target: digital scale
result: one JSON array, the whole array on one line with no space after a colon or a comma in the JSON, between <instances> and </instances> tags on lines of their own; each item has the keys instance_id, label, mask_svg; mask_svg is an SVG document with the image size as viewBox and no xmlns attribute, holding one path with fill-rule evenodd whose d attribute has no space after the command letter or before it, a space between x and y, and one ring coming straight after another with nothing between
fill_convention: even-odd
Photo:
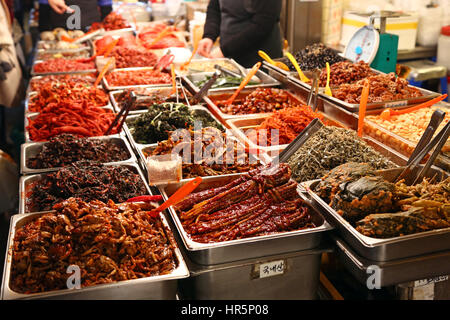
<instances>
[{"instance_id":1,"label":"digital scale","mask_svg":"<svg viewBox=\"0 0 450 320\"><path fill-rule=\"evenodd\" d=\"M383 11L379 14L367 14L364 16L370 16L370 20L369 25L364 26L356 31L352 38L349 41L344 51L344 56L353 62L364 61L369 64L374 69L385 73L396 72L398 45L399 36L397 35L386 33L386 19L389 17L399 17L401 14ZM380 18L380 30L375 29L374 23L376 18Z\"/></svg>"}]
</instances>

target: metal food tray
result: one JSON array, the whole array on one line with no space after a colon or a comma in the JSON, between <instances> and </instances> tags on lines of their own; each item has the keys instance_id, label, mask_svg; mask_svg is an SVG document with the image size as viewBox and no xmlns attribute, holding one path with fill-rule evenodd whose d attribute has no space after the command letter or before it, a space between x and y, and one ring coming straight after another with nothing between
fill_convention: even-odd
<instances>
[{"instance_id":1,"label":"metal food tray","mask_svg":"<svg viewBox=\"0 0 450 320\"><path fill-rule=\"evenodd\" d=\"M26 94L27 97L30 93L37 91L31 90L31 83L33 80L37 80L42 78L46 76L50 76L52 75L45 75L35 76L30 79L27 89ZM82 73L78 72L74 71L76 72L67 73L67 75L82 75L86 74L87 75L86 73ZM95 73L93 73L93 79L92 83L94 83L96 78ZM101 85L100 87L102 87Z\"/></svg>"},{"instance_id":2,"label":"metal food tray","mask_svg":"<svg viewBox=\"0 0 450 320\"><path fill-rule=\"evenodd\" d=\"M388 101L373 103L367 103L367 110L382 110L386 108L399 109L407 107L411 105L418 104L428 101L440 95L439 93L434 92L418 87L416 87L424 96L419 97L403 99L394 101ZM352 104L341 100L334 97L330 97L322 93L319 93L323 100L324 105L328 104L332 104L340 106L351 112L359 112L359 104ZM409 85L409 87L414 87L414 86ZM336 87L330 89L336 89Z\"/></svg>"},{"instance_id":3,"label":"metal food tray","mask_svg":"<svg viewBox=\"0 0 450 320\"><path fill-rule=\"evenodd\" d=\"M92 50L90 46L86 46L88 47L84 47L76 49L70 49L52 50L48 50L38 49L34 58L35 60L40 61L44 61L49 59L42 59L39 55L46 54L52 54L52 55L68 53L74 53L72 54L80 53L84 51L87 51L88 55L88 57L76 57L71 59L87 58L92 55Z\"/></svg>"},{"instance_id":4,"label":"metal food tray","mask_svg":"<svg viewBox=\"0 0 450 320\"><path fill-rule=\"evenodd\" d=\"M33 111L29 111L29 106L31 102L30 100L36 95L39 93L36 91L30 91L28 92L27 92L24 104L25 110L25 115L28 116L32 114L38 114L41 112ZM106 105L102 106L98 106L98 107L112 110L115 112L115 110L112 104L108 94L101 86L98 86L98 89L105 91L105 93L108 97L108 102Z\"/></svg>"},{"instance_id":5,"label":"metal food tray","mask_svg":"<svg viewBox=\"0 0 450 320\"><path fill-rule=\"evenodd\" d=\"M318 212L318 211L308 205L310 210L313 221L317 227L309 229L300 230L234 240L214 243L199 243L192 240L186 232L177 214L172 206L168 209L174 223L182 240L188 256L194 262L203 265L211 265L278 254L311 249L319 246L323 233L332 229L331 227ZM196 188L195 192L223 185L235 179L239 178L240 174L234 174L215 177L210 177L204 178L201 184ZM166 200L183 185L193 179L185 179L177 183L158 188L164 200Z\"/></svg>"},{"instance_id":6,"label":"metal food tray","mask_svg":"<svg viewBox=\"0 0 450 320\"><path fill-rule=\"evenodd\" d=\"M30 184L41 179L46 175L50 173L48 172L44 173L29 175L21 176L19 183L19 214L24 214L29 213L27 209L27 193L31 191L28 188ZM132 163L120 164L114 163L112 164L104 164L104 166L119 166L126 167L132 171L140 176L145 186L148 195L152 195L152 193L145 177L142 172L142 171L136 163Z\"/></svg>"},{"instance_id":7,"label":"metal food tray","mask_svg":"<svg viewBox=\"0 0 450 320\"><path fill-rule=\"evenodd\" d=\"M263 116L272 114L272 112L262 113L244 114L232 115L223 113L217 105L215 101L222 101L226 100L234 94L235 90L227 88L226 90L217 91L207 95L203 99L207 104L209 109L220 119L224 121L235 119L241 119L249 117L258 116ZM243 89L238 95L235 100L244 99L248 95L254 91L257 87L252 89L248 88ZM285 89L277 88L284 91L288 95L290 99L298 104L303 104L299 97L296 96L291 92ZM269 85L264 88L274 88L274 86L269 86Z\"/></svg>"},{"instance_id":8,"label":"metal food tray","mask_svg":"<svg viewBox=\"0 0 450 320\"><path fill-rule=\"evenodd\" d=\"M255 76L259 78L260 83L251 85L246 85L245 87L246 89L250 88L267 87L272 87L279 86L280 82L259 69ZM196 94L201 88L194 84L199 81L205 80L206 76L211 76L215 73L211 72L205 72L201 73L197 73L190 75L183 75L182 78ZM230 87L216 88L212 88L208 90L208 94L238 89L239 86L228 86Z\"/></svg>"},{"instance_id":9,"label":"metal food tray","mask_svg":"<svg viewBox=\"0 0 450 320\"><path fill-rule=\"evenodd\" d=\"M229 58L217 58L209 59L203 58L205 59L192 59L190 65L188 65L184 71L182 71L178 68L176 68L176 72L179 76L196 74L197 73L202 73L207 72L204 70L200 70L192 69L189 67L193 64L200 63L207 63L213 65L222 62L226 62L233 66L236 70L229 70L237 73L246 74L247 70L233 59Z\"/></svg>"},{"instance_id":10,"label":"metal food tray","mask_svg":"<svg viewBox=\"0 0 450 320\"><path fill-rule=\"evenodd\" d=\"M298 188L299 192L304 199L310 202L312 206L318 209L325 217L338 231L344 240L361 256L368 259L378 261L389 261L431 253L450 249L450 228L446 228L422 232L393 238L381 239L365 236L360 233L348 222L313 191L321 179L301 183ZM432 166L428 173L429 177L437 176L438 180L448 176L448 174L438 168ZM391 177L395 174L400 172L405 167L400 167L394 169L382 170L385 177ZM415 168L414 172L421 169L421 166Z\"/></svg>"},{"instance_id":11,"label":"metal food tray","mask_svg":"<svg viewBox=\"0 0 450 320\"><path fill-rule=\"evenodd\" d=\"M134 85L118 86L110 85L107 80L108 79L105 75L102 79L103 84L106 90L111 91L128 89L139 88L152 88L167 87L171 87L173 83L166 84L162 83L158 84L146 84ZM128 71L147 70L154 70L154 68L152 67L136 67L132 68L121 68L115 69L109 73Z\"/></svg>"},{"instance_id":12,"label":"metal food tray","mask_svg":"<svg viewBox=\"0 0 450 320\"><path fill-rule=\"evenodd\" d=\"M361 284L366 285L369 277L372 276L376 266L378 271L379 279L378 277L380 287L385 287L407 282L430 278L443 275L450 274L450 251L445 251L407 258L384 262L370 260L360 256L344 241L337 237L333 236L333 241L336 247L335 251L341 263Z\"/></svg>"},{"instance_id":13,"label":"metal food tray","mask_svg":"<svg viewBox=\"0 0 450 320\"><path fill-rule=\"evenodd\" d=\"M135 34L135 30L130 23L130 27L126 28L111 30L107 31L105 30L98 35L103 37L108 35L112 36L119 35L121 36L125 34Z\"/></svg>"},{"instance_id":14,"label":"metal food tray","mask_svg":"<svg viewBox=\"0 0 450 320\"><path fill-rule=\"evenodd\" d=\"M35 65L42 62L45 62L45 60L36 60L33 65L31 70L30 73L31 76L50 75L61 75L75 73L96 73L97 71L97 69L96 69L76 70L63 71L43 72L44 73L35 72L34 69Z\"/></svg>"},{"instance_id":15,"label":"metal food tray","mask_svg":"<svg viewBox=\"0 0 450 320\"><path fill-rule=\"evenodd\" d=\"M21 161L20 166L21 170L21 174L32 174L48 172L56 171L62 168L61 167L45 168L38 169L28 168L27 163L28 159L37 155L41 151L43 147L47 142L34 142L32 143L25 143L21 145ZM96 137L90 137L86 139L92 139L104 141L108 141L126 150L129 154L129 158L121 161L109 162L105 164L120 164L135 163L137 159L127 140L122 136L117 134L117 135L106 136Z\"/></svg>"},{"instance_id":16,"label":"metal food tray","mask_svg":"<svg viewBox=\"0 0 450 320\"><path fill-rule=\"evenodd\" d=\"M35 141L31 140L29 132L27 129L28 124L29 126L29 122L28 118L35 119L40 113L33 112L35 113L31 113L25 114L24 121L24 129L25 141L26 143L33 142L44 142L42 141ZM108 107L103 107L104 109L108 109L113 111L114 113L114 110L112 106L106 106ZM122 134L122 132L121 132L117 134ZM95 137L99 137L101 136L97 136Z\"/></svg>"},{"instance_id":17,"label":"metal food tray","mask_svg":"<svg viewBox=\"0 0 450 320\"><path fill-rule=\"evenodd\" d=\"M123 92L125 90L114 90L116 91L111 91L109 92L110 100L115 111L119 113L120 109L119 102L116 100L115 95L116 95ZM162 92L167 93L167 95L172 91L172 87L152 87L150 88L146 87L148 88L144 88L145 92L146 93L142 95L147 95L147 93L158 92ZM140 109L136 110L131 110L129 111L129 115L134 115L143 113L147 112L147 109ZM189 101L186 101L190 98L186 96L186 99L182 99L180 95L180 103L184 103L189 106ZM191 98L192 96L187 90L184 90ZM139 99L141 93L135 91ZM178 92L183 91L181 88L177 88Z\"/></svg>"},{"instance_id":18,"label":"metal food tray","mask_svg":"<svg viewBox=\"0 0 450 320\"><path fill-rule=\"evenodd\" d=\"M271 156L277 155L290 144L286 144L267 146L261 146L250 140L244 132L243 130L247 130L256 128L259 125L267 118L270 117L270 114L263 114L259 115L250 115L245 118L232 119L225 121L230 128L234 135L251 148L257 150L262 150ZM341 127L346 127L346 125L324 114L324 120L328 120L334 125Z\"/></svg>"},{"instance_id":19,"label":"metal food tray","mask_svg":"<svg viewBox=\"0 0 450 320\"><path fill-rule=\"evenodd\" d=\"M16 229L36 217L49 212L42 212L40 213L20 214L12 216L5 260L2 287L2 299L6 300L21 299L87 299L91 300L106 299L150 299L161 300L176 299L178 287L177 280L189 277L189 271L178 246L174 245L175 258L179 265L169 274L122 281L106 284L102 284L86 287L79 289L66 289L30 294L17 293L9 287L11 272L13 245ZM168 234L174 234L163 214L159 215Z\"/></svg>"}]
</instances>

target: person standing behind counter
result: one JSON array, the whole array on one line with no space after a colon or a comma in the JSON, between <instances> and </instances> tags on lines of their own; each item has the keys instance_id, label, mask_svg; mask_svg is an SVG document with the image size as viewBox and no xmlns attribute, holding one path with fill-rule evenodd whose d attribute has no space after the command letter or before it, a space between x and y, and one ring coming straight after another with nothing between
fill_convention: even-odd
<instances>
[{"instance_id":1,"label":"person standing behind counter","mask_svg":"<svg viewBox=\"0 0 450 320\"><path fill-rule=\"evenodd\" d=\"M262 50L268 54L271 58L277 58L282 57L282 44L280 27L279 22L282 4L282 0L210 0L207 9L207 14L204 29L203 38L199 43L198 49L197 53L208 58L219 58L223 57L232 58L245 67L250 67L262 59L258 56L258 50ZM213 44L218 37L220 37L220 48L215 52L212 50Z\"/></svg>"},{"instance_id":2,"label":"person standing behind counter","mask_svg":"<svg viewBox=\"0 0 450 320\"><path fill-rule=\"evenodd\" d=\"M94 22L101 22L112 10L112 0L39 0L39 31L49 31L59 27L62 28L67 29L67 20L72 13L72 9L68 6L75 5L79 6L81 13L80 17L81 21L81 30L84 30Z\"/></svg>"}]
</instances>

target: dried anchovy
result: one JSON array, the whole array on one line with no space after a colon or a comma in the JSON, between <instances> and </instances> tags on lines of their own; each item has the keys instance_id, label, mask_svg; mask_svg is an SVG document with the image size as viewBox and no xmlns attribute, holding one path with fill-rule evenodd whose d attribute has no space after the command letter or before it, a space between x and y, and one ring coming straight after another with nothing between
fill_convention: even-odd
<instances>
[{"instance_id":1,"label":"dried anchovy","mask_svg":"<svg viewBox=\"0 0 450 320\"><path fill-rule=\"evenodd\" d=\"M76 198L71 198L53 207L57 211L38 216L17 229L13 243L10 286L13 291L28 294L56 290L67 289L67 279L71 274L66 272L70 265L79 266L81 274L81 287L167 274L173 271L179 263L174 252L175 244L172 234L167 231L159 217L153 218L148 213L153 207L143 209L135 204L116 204L111 201L104 203L97 200L88 203Z\"/></svg>"},{"instance_id":2,"label":"dried anchovy","mask_svg":"<svg viewBox=\"0 0 450 320\"><path fill-rule=\"evenodd\" d=\"M128 168L124 166L104 166L98 163L90 161L79 161L57 171L45 175L42 179L37 181L31 188L29 197L27 200L27 212L42 211L51 210L56 203L71 197L79 197L84 201L99 200L105 202L109 200L116 202L123 202L132 197L148 194L144 183L139 174L133 172Z\"/></svg>"},{"instance_id":3,"label":"dried anchovy","mask_svg":"<svg viewBox=\"0 0 450 320\"><path fill-rule=\"evenodd\" d=\"M43 145L42 149L36 156L32 157L27 160L27 167L35 169L62 167L81 160L90 160L102 163L127 160L131 156L127 150L107 140L79 138L71 134L62 134L51 138L48 142Z\"/></svg>"},{"instance_id":4,"label":"dried anchovy","mask_svg":"<svg viewBox=\"0 0 450 320\"><path fill-rule=\"evenodd\" d=\"M293 179L299 182L317 179L323 176L330 170L340 165L348 162L367 163L374 169L383 169L396 167L396 165L369 146L361 139L357 136L356 132L348 129L329 126L323 127L304 143L288 161L289 164L292 169L292 175Z\"/></svg>"}]
</instances>

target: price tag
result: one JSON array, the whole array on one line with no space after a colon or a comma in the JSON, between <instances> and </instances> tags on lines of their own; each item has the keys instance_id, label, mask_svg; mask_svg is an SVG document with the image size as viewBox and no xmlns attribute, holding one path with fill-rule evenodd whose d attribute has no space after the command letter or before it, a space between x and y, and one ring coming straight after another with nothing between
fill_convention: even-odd
<instances>
[{"instance_id":1,"label":"price tag","mask_svg":"<svg viewBox=\"0 0 450 320\"><path fill-rule=\"evenodd\" d=\"M405 106L409 103L405 100L401 101L398 101L387 103L383 106L386 108L392 108L401 106Z\"/></svg>"},{"instance_id":2,"label":"price tag","mask_svg":"<svg viewBox=\"0 0 450 320\"><path fill-rule=\"evenodd\" d=\"M440 276L428 279L418 280L414 282L414 287L418 287L427 285L431 283L436 283L444 281L447 281L449 278L449 276Z\"/></svg>"},{"instance_id":3,"label":"price tag","mask_svg":"<svg viewBox=\"0 0 450 320\"><path fill-rule=\"evenodd\" d=\"M262 263L257 265L257 268L255 268L257 272L257 274L256 274L258 278L265 278L273 276L280 275L284 274L284 273L286 269L286 264L285 260L275 260L277 261L273 261Z\"/></svg>"}]
</instances>

